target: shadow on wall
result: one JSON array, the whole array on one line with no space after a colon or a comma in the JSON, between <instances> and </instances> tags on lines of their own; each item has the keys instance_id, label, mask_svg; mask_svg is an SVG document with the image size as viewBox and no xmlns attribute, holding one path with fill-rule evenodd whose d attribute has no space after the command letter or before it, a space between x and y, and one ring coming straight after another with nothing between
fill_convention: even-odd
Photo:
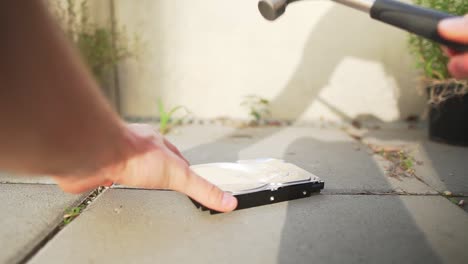
<instances>
[{"instance_id":1,"label":"shadow on wall","mask_svg":"<svg viewBox=\"0 0 468 264\"><path fill-rule=\"evenodd\" d=\"M288 82L271 102L273 116L281 118L296 119L300 117L315 100L326 106L334 113L346 121L351 118L346 112L330 104L319 97L322 89L328 85L338 66L347 58L352 58L381 65L388 79L394 80L396 89L392 92L397 94L397 107L401 118L405 118L409 115L422 113L424 106L424 99L419 97L415 88L416 80L407 55L402 47L403 35L399 31L372 19L366 14L335 4L325 12L319 22L313 26L305 44L301 59ZM174 49L174 39L168 39L164 32L170 31L172 26L164 16L165 5L169 5L168 1L153 1L145 0L137 4L129 4L124 1L116 0L117 15L122 17L118 19L131 23L131 28L144 28L140 25L152 25L145 34L151 34L153 42L149 51L154 48L159 50L143 56L151 56L152 64L145 67L158 67L157 76L149 71L142 71L135 62L127 62L119 65L119 77L121 85L122 108L125 114L132 104L141 105L140 109L150 109L155 107L154 102L148 102L147 98L157 95L162 97L171 90L163 89L162 81L166 79L165 72L173 71L176 66L165 58L166 50ZM153 16L131 16L131 14L153 14ZM301 3L292 4L291 8L300 8ZM362 78L366 78L366 72L361 72ZM376 81L375 86L379 87L383 84ZM266 71L264 76L258 78L269 78ZM365 91L355 90L357 95ZM344 91L348 88L344 86L340 88ZM274 65L271 67L281 67L281 65ZM348 100L356 100L358 96ZM306 20L303 26L308 26ZM286 19L287 14L281 19ZM387 83L387 79L381 81Z\"/></svg>"},{"instance_id":2,"label":"shadow on wall","mask_svg":"<svg viewBox=\"0 0 468 264\"><path fill-rule=\"evenodd\" d=\"M110 66L113 68L106 70L106 74L102 76L103 83L100 83L101 88L106 98L112 106L115 111L120 115L122 115L122 100L120 80L121 75L118 70L119 64ZM115 4L114 0L103 0L101 1L87 1L86 3L91 6L91 18L97 21L93 21L100 26L113 32L114 30L114 26L118 26L115 23ZM113 44L115 44L115 40L112 40Z\"/></svg>"},{"instance_id":3,"label":"shadow on wall","mask_svg":"<svg viewBox=\"0 0 468 264\"><path fill-rule=\"evenodd\" d=\"M154 76L152 72L145 69L145 67L149 68L154 67L165 68L162 72L166 71L168 66L163 56L171 43L165 37L165 32L171 29L165 22L165 6L169 1L140 0L136 3L124 0L112 0L114 3L116 21L123 21L124 26L132 29L133 37L137 39L134 44L135 54L136 58L119 63L117 71L119 83L121 102L120 108L123 115L125 116L132 104L143 105L145 109L157 109L156 102L145 100L149 97L164 97L165 90L164 86L161 82L162 76L158 75ZM145 59L155 64L148 64L142 63ZM158 81L147 81L156 79ZM149 34L151 38L146 37Z\"/></svg>"},{"instance_id":4,"label":"shadow on wall","mask_svg":"<svg viewBox=\"0 0 468 264\"><path fill-rule=\"evenodd\" d=\"M281 116L284 109L288 109L287 116L297 118L301 116L315 99L326 105L334 113L346 121L351 119L347 114L333 107L319 97L320 91L329 83L337 66L347 57L352 57L371 62L381 63L385 71L386 75L394 79L399 90L397 91L398 109L401 118L405 118L409 115L422 113L424 106L424 98L415 100L418 96L415 88L416 82L413 72L404 71L409 68L402 58L407 58L407 54L401 54L401 34L397 30L391 29L377 21L373 21L368 15L339 5L334 5L313 28L315 29L310 33L303 52L302 60L287 84L282 90L271 102L273 114ZM365 78L366 72L362 72L362 78ZM354 91L359 94L361 90ZM396 41L391 40L396 37ZM374 85L379 86L379 82Z\"/></svg>"},{"instance_id":5,"label":"shadow on wall","mask_svg":"<svg viewBox=\"0 0 468 264\"><path fill-rule=\"evenodd\" d=\"M398 99L398 105L400 113L420 113L425 101L413 103L408 102L406 98L415 98L414 94L417 93L415 87L408 87L409 79L413 78L412 74L402 73L400 62L401 48L388 41L389 37L381 38L382 26L372 22L367 15L335 4L323 17L310 34L300 63L289 82L275 98L270 101L273 114L286 110L290 111L288 116L294 119L298 119L315 99L327 104L318 95L323 87L327 85L335 69L344 58L350 56L375 62L386 61L384 68L388 76L393 76L401 90ZM192 163L217 161L218 155L209 153L217 149L219 145L229 140L237 131L221 139L184 151ZM232 159L224 161L236 161L237 153L247 146L241 145L231 145L229 149ZM270 129L263 135L250 141L252 145L274 133L280 132L283 128ZM328 108L345 120L350 121L351 117L339 109L329 105ZM393 30L386 35L395 34ZM317 47L325 47L318 50ZM337 23L336 21L347 21Z\"/></svg>"}]
</instances>

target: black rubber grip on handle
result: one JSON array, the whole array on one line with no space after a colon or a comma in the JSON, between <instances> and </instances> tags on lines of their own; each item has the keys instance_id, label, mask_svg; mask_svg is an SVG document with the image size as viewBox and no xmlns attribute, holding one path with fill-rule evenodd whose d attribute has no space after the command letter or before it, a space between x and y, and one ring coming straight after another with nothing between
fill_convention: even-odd
<instances>
[{"instance_id":1,"label":"black rubber grip on handle","mask_svg":"<svg viewBox=\"0 0 468 264\"><path fill-rule=\"evenodd\" d=\"M438 32L438 25L441 20L448 18L455 17L455 16L445 13L430 9L407 4L392 0L376 0L371 9L370 14L372 18L408 31L417 35L421 36L439 43L459 52L468 52L468 44L454 42L441 37Z\"/></svg>"}]
</instances>

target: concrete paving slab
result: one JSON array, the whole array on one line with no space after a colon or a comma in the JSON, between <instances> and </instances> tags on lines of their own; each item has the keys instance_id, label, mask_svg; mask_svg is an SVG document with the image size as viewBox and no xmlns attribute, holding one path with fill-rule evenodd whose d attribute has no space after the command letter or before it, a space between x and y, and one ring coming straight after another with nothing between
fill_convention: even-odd
<instances>
[{"instance_id":1,"label":"concrete paving slab","mask_svg":"<svg viewBox=\"0 0 468 264\"><path fill-rule=\"evenodd\" d=\"M55 184L55 183L52 179L52 178L44 176L37 176L19 175L11 173L5 172L1 172L0 170L0 184L3 183L25 183L36 184L34 183L41 184Z\"/></svg>"},{"instance_id":2,"label":"concrete paving slab","mask_svg":"<svg viewBox=\"0 0 468 264\"><path fill-rule=\"evenodd\" d=\"M62 219L64 210L80 200L82 196L65 194L56 186L50 185L10 184L0 184L0 210L1 214L0 219L0 263L14 263L20 260L30 252L36 244L42 240Z\"/></svg>"},{"instance_id":3,"label":"concrete paving slab","mask_svg":"<svg viewBox=\"0 0 468 264\"><path fill-rule=\"evenodd\" d=\"M35 264L48 263L246 263L467 263L468 257L468 233L462 231L468 229L468 215L444 198L437 196L353 195L317 195L310 198L243 210L228 214L212 215L196 210L186 197L175 192L113 189L106 192L80 216L45 246L30 262Z\"/></svg>"},{"instance_id":4,"label":"concrete paving slab","mask_svg":"<svg viewBox=\"0 0 468 264\"><path fill-rule=\"evenodd\" d=\"M448 190L455 194L462 196L468 196L468 148L448 145L430 141L425 130L420 130L378 130L368 132L364 137L366 142L376 142L382 144L404 144L413 149L412 152L416 160L421 161L422 165L415 167L417 176L423 180L427 184L439 192L447 191Z\"/></svg>"}]
</instances>

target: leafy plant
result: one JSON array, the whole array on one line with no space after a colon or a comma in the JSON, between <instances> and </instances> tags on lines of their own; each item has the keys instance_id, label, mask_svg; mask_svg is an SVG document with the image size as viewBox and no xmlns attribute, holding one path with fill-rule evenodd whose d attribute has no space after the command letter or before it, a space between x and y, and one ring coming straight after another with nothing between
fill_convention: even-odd
<instances>
[{"instance_id":1,"label":"leafy plant","mask_svg":"<svg viewBox=\"0 0 468 264\"><path fill-rule=\"evenodd\" d=\"M182 122L182 121L189 113L189 111L183 106L177 106L168 111L166 111L161 99L158 99L158 107L160 122L159 129L160 133L165 134L167 134L170 130L174 124L178 124ZM180 110L184 110L185 111L185 115L183 117L176 119L173 118L173 115Z\"/></svg>"},{"instance_id":2,"label":"leafy plant","mask_svg":"<svg viewBox=\"0 0 468 264\"><path fill-rule=\"evenodd\" d=\"M51 6L65 32L69 38L77 47L80 53L95 77L101 85L106 85L106 75L122 60L136 55L133 51L135 50L137 39L130 40L127 36L124 28L117 28L113 24L111 28L99 26L89 20L91 17L89 9L88 0L68 0L64 1L54 0Z\"/></svg>"},{"instance_id":3,"label":"leafy plant","mask_svg":"<svg viewBox=\"0 0 468 264\"><path fill-rule=\"evenodd\" d=\"M254 122L258 123L263 119L270 115L270 105L269 100L266 99L256 95L247 95L249 96L245 96L243 101L241 105L247 108L250 116Z\"/></svg>"},{"instance_id":4,"label":"leafy plant","mask_svg":"<svg viewBox=\"0 0 468 264\"><path fill-rule=\"evenodd\" d=\"M456 80L451 78L447 66L449 59L445 54L439 44L421 37L412 34L409 39L409 45L411 53L415 56L417 67L422 70L424 77L424 85L429 88L430 96L429 103L439 103L452 97L458 95L462 95L468 93L468 82L461 80ZM418 5L431 8L456 15L464 15L468 13L468 1L464 0L413 0L414 3Z\"/></svg>"}]
</instances>

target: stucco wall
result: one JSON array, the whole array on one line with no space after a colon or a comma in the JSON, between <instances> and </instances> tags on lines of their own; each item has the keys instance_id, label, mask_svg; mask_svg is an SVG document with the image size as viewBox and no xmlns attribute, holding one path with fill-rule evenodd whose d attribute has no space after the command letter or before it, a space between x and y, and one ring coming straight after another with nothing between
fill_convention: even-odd
<instances>
[{"instance_id":1,"label":"stucco wall","mask_svg":"<svg viewBox=\"0 0 468 264\"><path fill-rule=\"evenodd\" d=\"M332 120L354 118L360 116L372 116L385 121L397 120L411 114L419 114L424 110L425 101L416 91L418 78L406 46L407 33L372 20L365 14L328 1L306 1L292 4L281 18L274 22L265 21L257 12L257 0L205 0L201 1L181 0L115 0L117 22L140 37L144 48L139 60L128 60L119 66L121 109L125 116L157 116L157 98L161 97L167 106L183 105L190 109L195 116L207 118L222 116L241 118L246 117L246 110L239 106L244 95L254 94L270 99L274 117L283 118L316 119L323 118Z\"/></svg>"}]
</instances>

